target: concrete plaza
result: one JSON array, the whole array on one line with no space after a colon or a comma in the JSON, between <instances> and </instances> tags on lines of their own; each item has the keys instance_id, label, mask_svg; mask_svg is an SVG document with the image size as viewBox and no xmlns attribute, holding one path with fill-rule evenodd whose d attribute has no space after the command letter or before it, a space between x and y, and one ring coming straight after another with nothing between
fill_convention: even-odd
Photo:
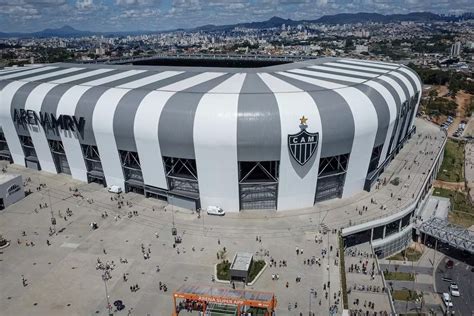
<instances>
[{"instance_id":1,"label":"concrete plaza","mask_svg":"<svg viewBox=\"0 0 474 316\"><path fill-rule=\"evenodd\" d=\"M229 213L222 217L203 215L199 218L190 211L167 206L165 202L130 193L124 195L124 206L118 209L114 196L98 185L78 182L65 175L54 175L9 164L7 172L21 174L32 194L0 213L0 233L12 242L10 246L0 251L0 303L2 315L106 315L105 285L101 278L101 270L96 270L97 259L116 263L107 285L110 302L121 299L127 308L115 314L148 315L172 315L172 291L184 283L210 284L218 251L226 246L229 261L236 251L250 252L269 261L271 257L277 261L287 260L287 267L268 267L251 289L274 292L278 300L278 315L307 315L310 308L317 315L326 314L337 298L340 287L339 266L335 264L338 237L332 230L395 213L411 202L413 197L420 189L443 141L442 134L437 127L423 121L417 121L418 131L380 177L387 183L345 199L318 203L311 209L283 212L264 211ZM171 234L172 227L176 227L183 242L173 249L174 238ZM56 234L50 236L51 210L57 221ZM308 265L303 262L313 257L321 259L321 265ZM151 251L150 259L143 259L141 244ZM167 284L168 292L159 291L158 282ZM401 178L397 187L388 182L395 177ZM131 292L129 286L139 284L139 291ZM97 222L99 229L91 230L90 222ZM279 274L279 281L273 281L271 274ZM348 276L348 283L361 282ZM330 288L324 292L323 287L329 280ZM328 253L323 260L321 252L324 248ZM322 242L315 242L315 235L322 237ZM303 250L303 254L296 255L296 247ZM127 216L130 211L136 211L139 215ZM317 296L310 296L311 289L316 290ZM321 236L320 231L327 229L329 233ZM27 286L22 285L22 274L26 280ZM367 211L359 213L363 205L367 207ZM72 216L65 215L68 208L72 211ZM45 204L49 206L41 209L38 204ZM37 191L40 183L47 185ZM121 263L120 258L126 259L129 263ZM338 302L339 314L343 303ZM230 287L227 283L215 286ZM299 275L302 282L294 282ZM261 236L261 242L256 241L256 236ZM124 273L129 281L122 280ZM161 271L155 272L158 264Z\"/></svg>"}]
</instances>

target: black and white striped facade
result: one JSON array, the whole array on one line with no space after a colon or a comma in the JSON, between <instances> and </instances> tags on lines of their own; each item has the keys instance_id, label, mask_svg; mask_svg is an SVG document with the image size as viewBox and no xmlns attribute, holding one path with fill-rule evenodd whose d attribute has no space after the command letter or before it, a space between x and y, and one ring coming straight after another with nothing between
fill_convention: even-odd
<instances>
[{"instance_id":1,"label":"black and white striped facade","mask_svg":"<svg viewBox=\"0 0 474 316\"><path fill-rule=\"evenodd\" d=\"M196 203L197 207L220 206L228 212L264 208L281 210L307 208L319 201L348 196L369 188L410 135L421 94L421 81L415 72L403 65L348 59L325 58L259 68L214 68L159 66L153 67L108 65L56 64L0 70L0 155L20 165L36 168L53 173L69 173L75 180L96 181L176 201ZM305 131L309 135L317 135L317 142L310 147L314 152L296 147L298 160L293 156L288 142L297 141L289 136Z\"/></svg>"}]
</instances>

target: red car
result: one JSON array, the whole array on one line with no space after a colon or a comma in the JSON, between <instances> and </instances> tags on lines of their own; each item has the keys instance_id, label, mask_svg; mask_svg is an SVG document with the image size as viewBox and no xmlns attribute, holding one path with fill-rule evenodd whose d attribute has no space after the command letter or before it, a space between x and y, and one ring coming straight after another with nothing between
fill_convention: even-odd
<instances>
[{"instance_id":1,"label":"red car","mask_svg":"<svg viewBox=\"0 0 474 316\"><path fill-rule=\"evenodd\" d=\"M446 268L448 269L452 269L454 265L454 262L452 260L448 260L446 263Z\"/></svg>"}]
</instances>

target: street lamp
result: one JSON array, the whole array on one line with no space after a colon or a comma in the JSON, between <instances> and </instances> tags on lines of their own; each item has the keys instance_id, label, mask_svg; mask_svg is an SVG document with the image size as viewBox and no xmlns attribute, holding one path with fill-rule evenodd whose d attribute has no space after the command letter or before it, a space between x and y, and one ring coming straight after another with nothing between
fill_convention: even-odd
<instances>
[{"instance_id":1,"label":"street lamp","mask_svg":"<svg viewBox=\"0 0 474 316\"><path fill-rule=\"evenodd\" d=\"M328 270L328 285L327 289L328 293L328 301L329 309L331 306L331 298L330 283L331 279L330 274L330 263L331 265L330 258L330 246L329 239L330 239L329 235L329 231L327 231L327 250L328 262L327 266Z\"/></svg>"},{"instance_id":2,"label":"street lamp","mask_svg":"<svg viewBox=\"0 0 474 316\"><path fill-rule=\"evenodd\" d=\"M313 295L314 295L315 291L314 288L312 288L310 289L309 298L309 316L313 316L312 315L311 300Z\"/></svg>"},{"instance_id":3,"label":"street lamp","mask_svg":"<svg viewBox=\"0 0 474 316\"><path fill-rule=\"evenodd\" d=\"M56 233L56 218L54 216L53 210L51 210L51 224L53 225L54 233Z\"/></svg>"},{"instance_id":4,"label":"street lamp","mask_svg":"<svg viewBox=\"0 0 474 316\"><path fill-rule=\"evenodd\" d=\"M107 272L108 272L106 269L102 275L102 280L104 281L105 289L106 300L107 304L108 314L109 316L113 316L112 310L111 312L112 307L109 300L108 290L107 286L107 282L110 278Z\"/></svg>"}]
</instances>

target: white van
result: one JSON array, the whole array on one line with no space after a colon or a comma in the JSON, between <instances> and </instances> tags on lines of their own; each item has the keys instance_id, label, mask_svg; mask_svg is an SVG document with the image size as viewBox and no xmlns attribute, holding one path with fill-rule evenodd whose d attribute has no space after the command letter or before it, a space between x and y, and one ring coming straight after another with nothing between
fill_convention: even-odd
<instances>
[{"instance_id":1,"label":"white van","mask_svg":"<svg viewBox=\"0 0 474 316\"><path fill-rule=\"evenodd\" d=\"M449 309L453 307L453 302L452 304L451 298L449 294L450 293L443 293L442 295L443 299L443 303L444 303L447 309Z\"/></svg>"},{"instance_id":2,"label":"white van","mask_svg":"<svg viewBox=\"0 0 474 316\"><path fill-rule=\"evenodd\" d=\"M122 191L121 187L120 187L116 185L111 185L113 186L109 186L108 191L108 192L113 193L119 194L123 192Z\"/></svg>"},{"instance_id":3,"label":"white van","mask_svg":"<svg viewBox=\"0 0 474 316\"><path fill-rule=\"evenodd\" d=\"M206 210L208 215L217 215L221 216L225 215L225 211L221 208L217 206L208 206Z\"/></svg>"}]
</instances>

